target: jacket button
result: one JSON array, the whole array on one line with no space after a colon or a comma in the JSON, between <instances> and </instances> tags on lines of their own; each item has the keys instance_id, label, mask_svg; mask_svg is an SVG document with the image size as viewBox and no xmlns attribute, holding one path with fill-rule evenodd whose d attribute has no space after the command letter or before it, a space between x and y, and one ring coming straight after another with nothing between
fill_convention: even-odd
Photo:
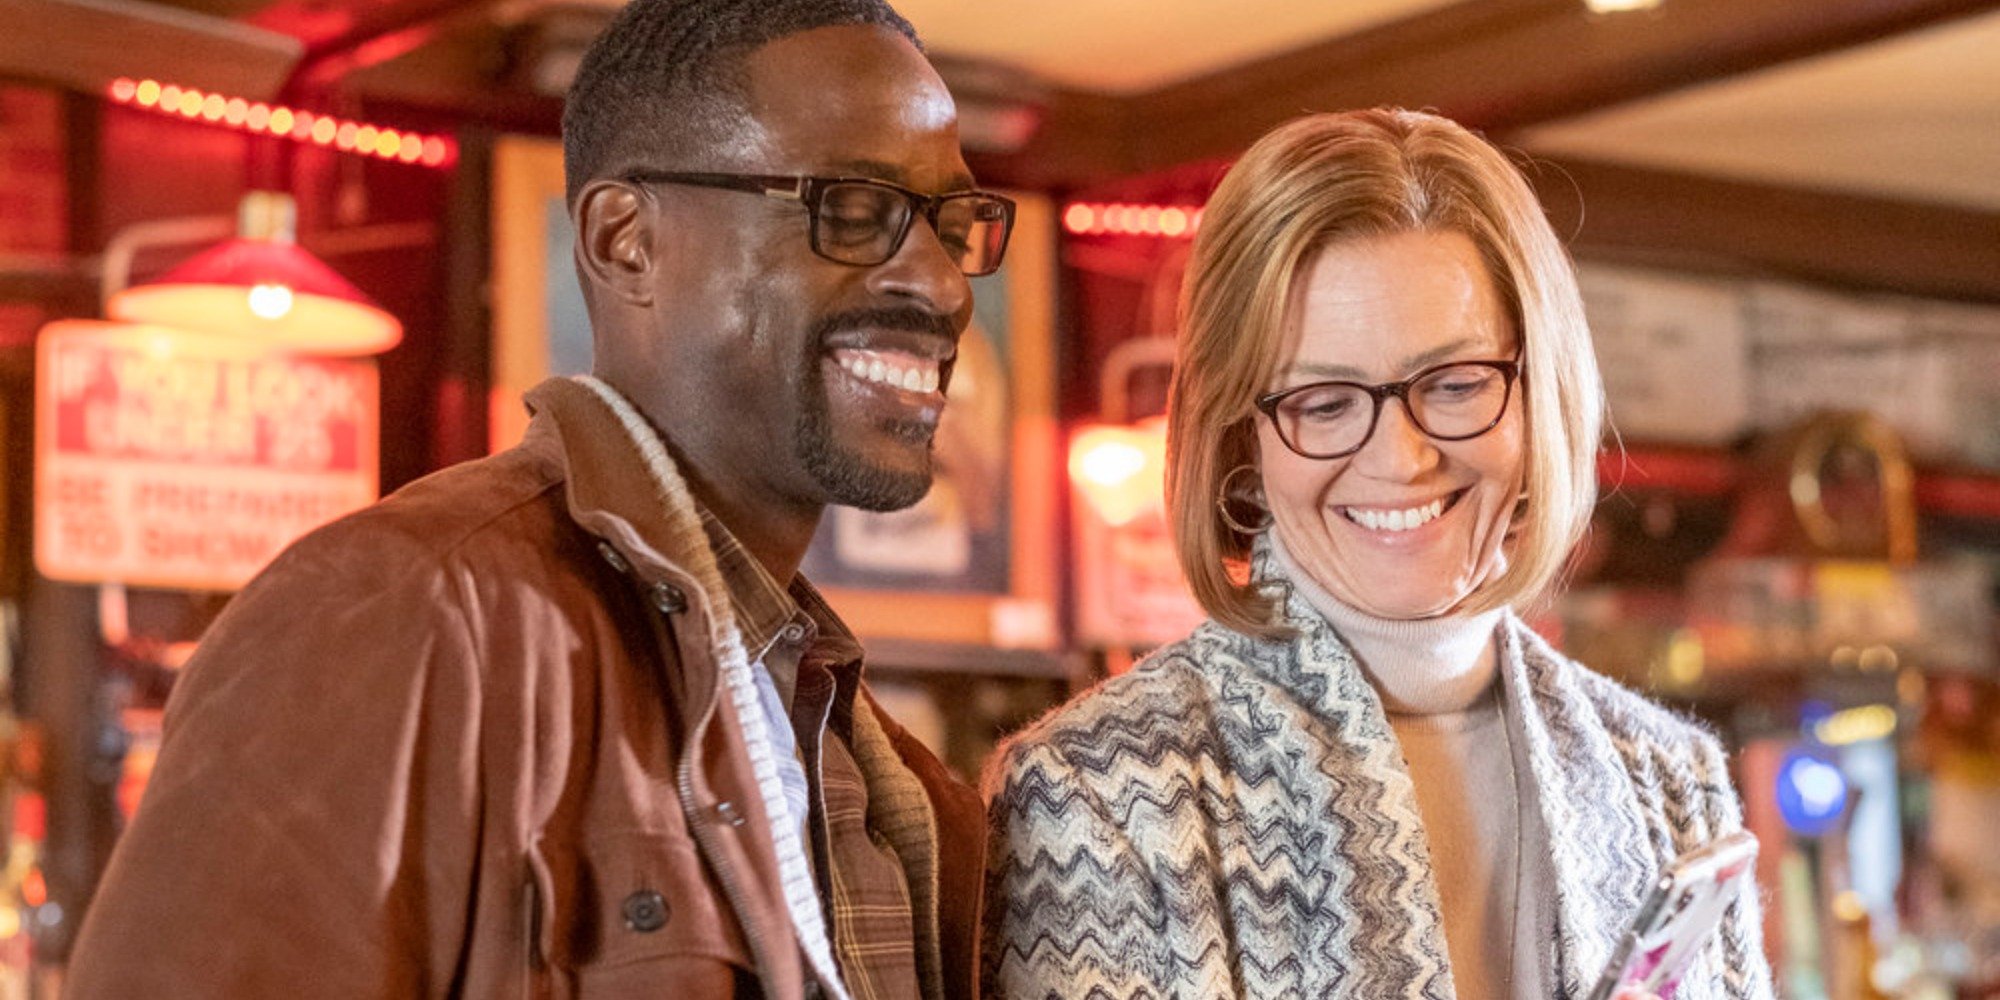
<instances>
[{"instance_id":1,"label":"jacket button","mask_svg":"<svg viewBox=\"0 0 2000 1000\"><path fill-rule=\"evenodd\" d=\"M651 592L654 605L661 613L671 615L685 611L687 607L686 595L677 587L669 583L661 582L653 584Z\"/></svg>"},{"instance_id":2,"label":"jacket button","mask_svg":"<svg viewBox=\"0 0 2000 1000\"><path fill-rule=\"evenodd\" d=\"M746 822L745 817L733 802L724 800L714 806L714 812L720 821L732 827L740 827Z\"/></svg>"},{"instance_id":3,"label":"jacket button","mask_svg":"<svg viewBox=\"0 0 2000 1000\"><path fill-rule=\"evenodd\" d=\"M605 560L613 569L622 574L630 573L630 565L623 555L607 541L598 541L598 551Z\"/></svg>"},{"instance_id":4,"label":"jacket button","mask_svg":"<svg viewBox=\"0 0 2000 1000\"><path fill-rule=\"evenodd\" d=\"M634 891L623 901L622 912L626 926L633 931L648 933L659 930L666 922L668 914L667 904L661 893L650 889Z\"/></svg>"}]
</instances>

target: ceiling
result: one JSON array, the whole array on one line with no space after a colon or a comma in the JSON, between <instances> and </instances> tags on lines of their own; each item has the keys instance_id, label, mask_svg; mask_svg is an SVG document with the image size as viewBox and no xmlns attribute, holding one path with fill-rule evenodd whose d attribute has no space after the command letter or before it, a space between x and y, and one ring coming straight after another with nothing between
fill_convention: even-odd
<instances>
[{"instance_id":1,"label":"ceiling","mask_svg":"<svg viewBox=\"0 0 2000 1000\"><path fill-rule=\"evenodd\" d=\"M1665 0L1653 11L1597 16L1570 0L890 0L914 22L959 98L969 160L983 183L1068 197L1187 201L1205 197L1224 163L1276 124L1305 112L1388 104L1437 110L1531 156L1529 179L1574 254L1700 270L1795 277L1840 286L2000 304L2000 0ZM139 77L414 129L459 129L462 139L508 132L557 134L563 84L582 48L623 0L5 0L10 26L0 33L0 76L100 94L114 77ZM975 120L1018 121L1020 109L1035 127L1020 146L974 143Z\"/></svg>"},{"instance_id":2,"label":"ceiling","mask_svg":"<svg viewBox=\"0 0 2000 1000\"><path fill-rule=\"evenodd\" d=\"M1340 0L1336 2L1302 2L1298 0L1113 0L1012 0L1006 3L981 3L964 0L894 0L895 7L914 24L931 52L988 59L1017 66L1051 82L1076 89L1123 95L1140 93L1331 38L1449 5L1453 0Z\"/></svg>"},{"instance_id":3,"label":"ceiling","mask_svg":"<svg viewBox=\"0 0 2000 1000\"><path fill-rule=\"evenodd\" d=\"M1655 11L1595 16L1573 0L897 0L952 79L1040 105L1040 129L1023 149L977 150L980 175L1019 186L1069 191L1230 158L1272 125L1304 111L1389 103L1439 110L1537 156L1969 211L1991 224L2000 213L2000 0L1664 0ZM561 82L581 47L621 0L8 0L30 9L0 41L0 75L37 77L91 91L115 75L148 76L259 97L362 104L431 113L429 124L477 122L504 130L555 131Z\"/></svg>"},{"instance_id":4,"label":"ceiling","mask_svg":"<svg viewBox=\"0 0 2000 1000\"><path fill-rule=\"evenodd\" d=\"M1975 17L1530 129L1520 139L1531 150L1772 183L2000 210L2000 13Z\"/></svg>"},{"instance_id":5,"label":"ceiling","mask_svg":"<svg viewBox=\"0 0 2000 1000\"><path fill-rule=\"evenodd\" d=\"M1787 185L2000 211L2000 12L1967 16L1861 44L1540 124L1508 137L1533 152ZM1347 0L1306 4L1297 0L1151 0L1145 3L1080 0L1014 0L1005 4L942 0L897 0L935 54L993 60L1018 67L1056 85L1125 97L1210 76L1230 68L1453 6L1448 0ZM1677 0L1666 0L1659 11L1599 16L1640 25L1668 15Z\"/></svg>"}]
</instances>

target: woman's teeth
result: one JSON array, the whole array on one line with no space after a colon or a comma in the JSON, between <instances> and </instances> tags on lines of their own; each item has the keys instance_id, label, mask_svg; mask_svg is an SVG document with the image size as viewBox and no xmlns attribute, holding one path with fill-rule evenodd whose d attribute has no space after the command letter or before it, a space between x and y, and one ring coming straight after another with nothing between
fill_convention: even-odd
<instances>
[{"instance_id":1,"label":"woman's teeth","mask_svg":"<svg viewBox=\"0 0 2000 1000\"><path fill-rule=\"evenodd\" d=\"M1386 531L1407 531L1419 527L1441 515L1445 506L1445 500L1441 498L1423 506L1400 510L1377 510L1349 507L1342 509L1348 519L1369 530Z\"/></svg>"},{"instance_id":2,"label":"woman's teeth","mask_svg":"<svg viewBox=\"0 0 2000 1000\"><path fill-rule=\"evenodd\" d=\"M841 362L843 368L860 380L913 392L935 392L941 379L937 362L918 361L905 363L889 363L878 357L872 359L848 354Z\"/></svg>"}]
</instances>

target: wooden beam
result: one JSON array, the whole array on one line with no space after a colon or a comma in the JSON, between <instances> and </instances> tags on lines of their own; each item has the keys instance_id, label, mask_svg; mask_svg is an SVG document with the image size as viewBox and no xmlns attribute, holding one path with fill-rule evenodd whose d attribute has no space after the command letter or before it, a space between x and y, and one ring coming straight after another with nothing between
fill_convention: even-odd
<instances>
[{"instance_id":1,"label":"wooden beam","mask_svg":"<svg viewBox=\"0 0 2000 1000\"><path fill-rule=\"evenodd\" d=\"M95 310L99 281L84 260L70 257L55 258L38 256L0 255L0 303L27 303L44 307L53 313L87 314Z\"/></svg>"},{"instance_id":2,"label":"wooden beam","mask_svg":"<svg viewBox=\"0 0 2000 1000\"><path fill-rule=\"evenodd\" d=\"M319 0L274 0L243 19L249 23L293 36L301 41L309 54L354 46L372 38L453 13L469 6L482 5L484 0ZM214 0L173 0L180 3L209 2Z\"/></svg>"},{"instance_id":3,"label":"wooden beam","mask_svg":"<svg viewBox=\"0 0 2000 1000\"><path fill-rule=\"evenodd\" d=\"M259 16L260 23L271 24L290 13L299 25L291 32L300 35L308 47L287 89L308 92L334 85L349 73L391 61L435 40L452 25L483 14L487 0L395 0L355 9L331 8L344 14L340 21L327 20L323 4L313 6L316 13L294 13L288 3L275 12L269 9Z\"/></svg>"},{"instance_id":4,"label":"wooden beam","mask_svg":"<svg viewBox=\"0 0 2000 1000\"><path fill-rule=\"evenodd\" d=\"M1578 255L1702 271L1786 276L1892 292L1983 302L2000 302L2000 213L1731 180L1588 161L1543 159L1536 160L1528 172L1555 226Z\"/></svg>"},{"instance_id":5,"label":"wooden beam","mask_svg":"<svg viewBox=\"0 0 2000 1000\"><path fill-rule=\"evenodd\" d=\"M159 4L124 0L9 0L5 7L6 27L0 30L0 73L99 95L114 78L148 78L249 99L268 99L278 91L304 50L298 40L278 32Z\"/></svg>"},{"instance_id":6,"label":"wooden beam","mask_svg":"<svg viewBox=\"0 0 2000 1000\"><path fill-rule=\"evenodd\" d=\"M341 90L361 95L373 114L390 123L436 121L436 127L480 128L553 136L559 134L563 98L532 92L513 80L496 75L493 55L508 46L507 32L498 25L468 19L432 36L419 53L356 69L341 80Z\"/></svg>"},{"instance_id":7,"label":"wooden beam","mask_svg":"<svg viewBox=\"0 0 2000 1000\"><path fill-rule=\"evenodd\" d=\"M1119 98L1068 90L1054 90L1044 102L1039 129L1025 148L1009 153L985 153L968 150L966 158L983 185L1054 191L1136 173L1140 168L1130 155L1132 141L1128 131L1128 102Z\"/></svg>"},{"instance_id":8,"label":"wooden beam","mask_svg":"<svg viewBox=\"0 0 2000 1000\"><path fill-rule=\"evenodd\" d=\"M506 89L477 92L462 86L421 91L383 91L379 97L370 97L366 104L370 115L380 121L420 125L426 122L451 123L450 127L462 129L481 128L532 135L559 137L563 103L561 99Z\"/></svg>"},{"instance_id":9,"label":"wooden beam","mask_svg":"<svg viewBox=\"0 0 2000 1000\"><path fill-rule=\"evenodd\" d=\"M1810 3L1768 3L1739 0L1674 0L1653 12L1612 16L1593 15L1577 0L1468 0L1459 4L1130 98L1101 99L1088 115L1053 115L1011 172L1045 180L1045 186L1072 187L1238 153L1270 128L1303 112L1389 104L1433 109L1473 127L1488 130L1517 129L1860 44L1935 23L2000 8L2000 0L1816 0Z\"/></svg>"}]
</instances>

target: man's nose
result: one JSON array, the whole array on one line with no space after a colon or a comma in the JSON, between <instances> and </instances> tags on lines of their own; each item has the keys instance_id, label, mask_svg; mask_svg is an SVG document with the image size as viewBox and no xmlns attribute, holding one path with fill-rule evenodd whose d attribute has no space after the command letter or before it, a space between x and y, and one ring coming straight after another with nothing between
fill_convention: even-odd
<instances>
[{"instance_id":1,"label":"man's nose","mask_svg":"<svg viewBox=\"0 0 2000 1000\"><path fill-rule=\"evenodd\" d=\"M939 314L957 316L970 305L972 294L968 277L947 250L930 222L920 214L910 222L910 228L902 244L891 258L871 270L869 286L879 294L913 300Z\"/></svg>"}]
</instances>

